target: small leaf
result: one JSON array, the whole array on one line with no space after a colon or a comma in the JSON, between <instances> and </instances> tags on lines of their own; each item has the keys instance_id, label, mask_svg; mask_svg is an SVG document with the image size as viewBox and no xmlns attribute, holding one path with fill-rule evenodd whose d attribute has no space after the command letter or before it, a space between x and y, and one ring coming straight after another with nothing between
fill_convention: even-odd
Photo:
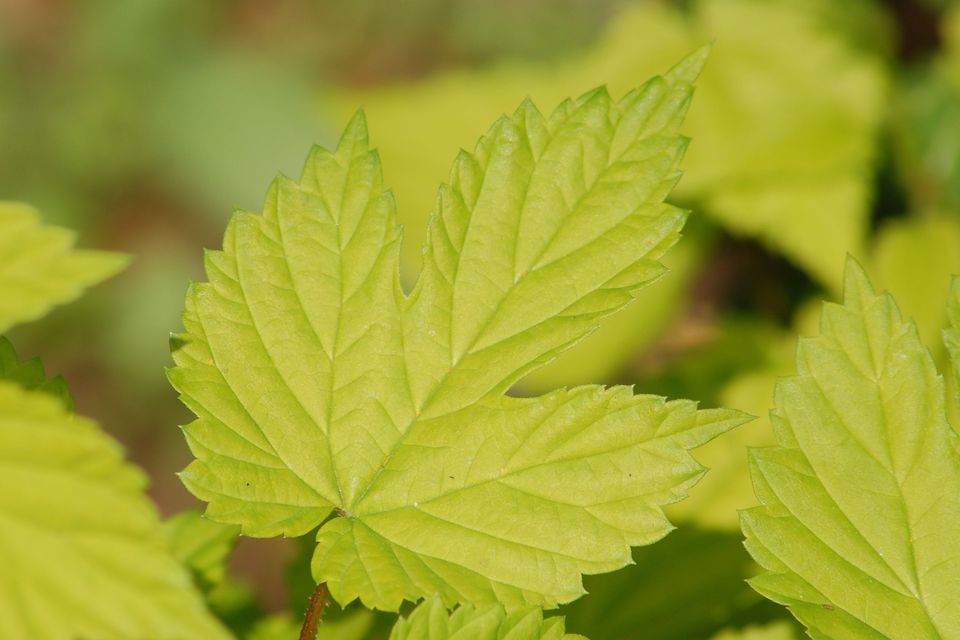
<instances>
[{"instance_id":1,"label":"small leaf","mask_svg":"<svg viewBox=\"0 0 960 640\"><path fill-rule=\"evenodd\" d=\"M167 551L156 512L144 495L144 474L123 461L119 447L92 422L67 413L59 401L44 393L24 390L10 382L0 380L0 487L0 548L3 558L3 577L0 581L0 637L51 640L86 638L178 640L182 638L228 639L228 634L206 609L187 572Z\"/></svg>"},{"instance_id":2,"label":"small leaf","mask_svg":"<svg viewBox=\"0 0 960 640\"><path fill-rule=\"evenodd\" d=\"M4 333L14 324L39 318L54 306L71 301L80 295L84 289L113 275L122 269L128 261L127 257L113 253L73 249L74 233L60 227L42 226L36 210L24 204L12 202L0 202L0 333Z\"/></svg>"},{"instance_id":3,"label":"small leaf","mask_svg":"<svg viewBox=\"0 0 960 640\"><path fill-rule=\"evenodd\" d=\"M206 255L208 282L192 286L170 380L199 419L183 429L196 459L181 476L192 493L209 502L208 517L241 525L249 536L301 535L320 525L312 573L342 605L358 598L369 607L396 611L401 602L439 593L447 605L463 602L554 606L582 595L581 574L610 571L630 562L630 547L655 542L672 529L660 506L679 500L704 472L687 451L744 421L742 414L721 410L697 411L695 403L634 394L627 388L580 387L526 399L503 395L521 377L580 340L664 271L658 260L676 240L687 214L663 201L676 179L686 140L677 134L705 50L664 76L652 79L616 103L600 88L544 117L529 101L496 123L472 153L459 154L449 184L441 186L417 285L409 296L399 288L399 235L393 198L383 187L378 155L370 149L362 113L350 122L335 153L315 148L298 183L281 176L270 189L263 216L238 211L227 228L223 250Z\"/></svg>"},{"instance_id":4,"label":"small leaf","mask_svg":"<svg viewBox=\"0 0 960 640\"><path fill-rule=\"evenodd\" d=\"M742 524L749 552L769 571L751 580L752 586L768 598L788 606L815 638L960 638L960 546L960 459L956 433L946 418L943 382L913 323L903 321L890 295L876 295L862 270L851 259L847 266L843 305L827 304L823 311L820 336L801 340L797 354L798 375L779 382L772 418L777 446L752 450L751 469L755 491L763 506L742 513Z\"/></svg>"},{"instance_id":5,"label":"small leaf","mask_svg":"<svg viewBox=\"0 0 960 640\"><path fill-rule=\"evenodd\" d=\"M541 610L536 607L526 607L507 614L501 605L476 606L469 604L462 605L451 613L447 611L440 597L434 596L419 604L408 618L399 620L390 636L391 640L587 640L582 636L565 634L563 618L556 617L544 619Z\"/></svg>"}]
</instances>

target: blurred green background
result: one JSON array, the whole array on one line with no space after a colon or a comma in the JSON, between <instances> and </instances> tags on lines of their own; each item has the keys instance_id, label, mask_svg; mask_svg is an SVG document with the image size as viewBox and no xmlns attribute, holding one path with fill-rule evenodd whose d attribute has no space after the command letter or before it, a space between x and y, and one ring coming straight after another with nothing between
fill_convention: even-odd
<instances>
[{"instance_id":1,"label":"blurred green background","mask_svg":"<svg viewBox=\"0 0 960 640\"><path fill-rule=\"evenodd\" d=\"M524 382L518 394L589 381L636 384L638 390L725 404L765 417L776 377L790 372L796 335L814 332L819 300L836 298L845 254L854 254L915 320L936 358L944 357L939 338L950 274L960 272L960 10L950 2L931 0L678 0L674 2L607 0L200 1L196 0L0 0L0 198L37 205L47 221L77 229L83 246L124 251L135 258L127 271L81 300L11 335L22 357L41 355L49 372L65 375L81 413L97 418L153 477L153 494L165 515L197 505L173 475L190 459L176 426L190 419L166 382L167 336L177 329L187 282L202 279L202 249L217 247L229 214L237 207L255 210L277 170L295 177L312 142L331 146L354 109L364 106L405 226L405 281L414 279L433 197L459 147L470 148L494 119L529 95L544 109L602 83L620 95L706 42L715 45L684 130L692 139L684 177L671 200L693 210L684 241L667 257L671 272L581 345ZM602 620L611 639L644 627L651 638L694 638L786 615L750 592L741 582L752 570L739 542L735 510L753 505L743 447L767 442L764 418L708 446L699 458L714 470L673 513L681 529L664 543L637 552L638 566L586 584L599 594L569 607L570 630L587 632ZM282 564L303 554L294 542L243 541L232 568L237 592L221 596L273 611L300 610L304 577L285 578ZM681 619L670 613L671 598L692 612ZM685 580L669 569L681 558L690 569Z\"/></svg>"}]
</instances>

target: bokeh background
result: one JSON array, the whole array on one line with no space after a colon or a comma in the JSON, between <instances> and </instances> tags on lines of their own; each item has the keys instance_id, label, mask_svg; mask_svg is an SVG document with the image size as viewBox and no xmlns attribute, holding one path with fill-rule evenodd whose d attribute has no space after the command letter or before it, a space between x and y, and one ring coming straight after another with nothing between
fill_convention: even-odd
<instances>
[{"instance_id":1,"label":"bokeh background","mask_svg":"<svg viewBox=\"0 0 960 640\"><path fill-rule=\"evenodd\" d=\"M638 390L744 409L762 418L707 447L699 458L714 470L673 513L681 528L663 543L637 552L637 567L586 583L594 595L569 608L569 628L579 632L607 624L595 637L634 637L640 627L652 638L709 637L723 629L785 616L742 585L752 569L739 543L736 509L753 505L743 447L765 444L775 379L790 372L796 335L813 333L821 299L837 298L845 254L857 256L881 287L892 290L938 359L950 273L960 272L960 7L938 0L676 0L399 0L232 0L0 0L0 199L25 201L39 208L47 221L76 229L83 246L123 251L134 257L126 272L40 322L13 331L21 357L41 355L49 372L67 377L79 412L97 418L152 476L152 493L164 515L198 506L173 475L190 460L177 426L191 419L165 380L169 333L177 330L187 282L202 279L202 250L216 247L233 208L256 209L277 171L296 177L311 143L332 146L353 110L364 106L405 226L404 278L412 282L434 195L459 147L470 148L496 117L531 95L542 110L603 83L618 96L705 43L714 45L684 130L693 139L674 201L693 210L685 238L667 258L672 271L581 345L524 382L517 394L586 382L635 384ZM222 598L238 611L300 609L306 577L289 577L283 565L304 552L292 541L243 541L232 562L233 590ZM676 602L697 615L675 616Z\"/></svg>"}]
</instances>

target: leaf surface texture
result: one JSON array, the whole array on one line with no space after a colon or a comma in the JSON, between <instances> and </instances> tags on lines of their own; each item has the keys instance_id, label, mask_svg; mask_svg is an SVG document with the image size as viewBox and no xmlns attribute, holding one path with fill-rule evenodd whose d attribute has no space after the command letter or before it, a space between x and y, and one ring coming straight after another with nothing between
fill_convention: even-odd
<instances>
[{"instance_id":1,"label":"leaf surface texture","mask_svg":"<svg viewBox=\"0 0 960 640\"><path fill-rule=\"evenodd\" d=\"M334 153L314 148L299 183L281 176L270 189L262 216L238 211L226 231L223 250L206 255L207 281L188 291L184 334L176 337L171 381L198 418L184 429L196 459L182 475L189 489L210 503L207 514L257 536L301 535L320 525L312 571L342 605L359 597L366 606L396 611L401 602L438 593L447 605L464 602L554 606L582 595L581 574L610 571L630 562L630 547L654 542L671 530L660 506L680 499L704 471L687 451L745 420L739 413L721 410L698 411L694 403L636 394L624 387L577 386L533 398L508 397L504 393L527 373L577 342L664 271L658 259L678 238L686 213L662 201L675 182L686 141L677 132L706 51L702 51L615 102L603 88L564 102L547 118L528 101L496 122L471 153L461 152L439 193L424 252L424 270L409 296L399 288L399 232L392 195L384 190L378 155L370 150L364 116L353 118Z\"/></svg>"},{"instance_id":2,"label":"leaf surface texture","mask_svg":"<svg viewBox=\"0 0 960 640\"><path fill-rule=\"evenodd\" d=\"M960 528L960 460L956 433L946 417L944 384L913 323L904 321L890 295L876 295L862 270L851 260L847 266L843 305L827 304L822 315L820 336L801 340L797 355L797 375L779 382L772 420L778 446L753 450L750 462L755 491L763 506L744 512L742 522L749 552L769 571L750 582L762 594L789 607L815 638L878 638L911 639L960 637L960 548L956 543Z\"/></svg>"}]
</instances>

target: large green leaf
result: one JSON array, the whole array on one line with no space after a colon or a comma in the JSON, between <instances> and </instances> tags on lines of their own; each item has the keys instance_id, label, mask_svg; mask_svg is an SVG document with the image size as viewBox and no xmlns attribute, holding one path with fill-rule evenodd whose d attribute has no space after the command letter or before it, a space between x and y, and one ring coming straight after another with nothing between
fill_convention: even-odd
<instances>
[{"instance_id":1,"label":"large green leaf","mask_svg":"<svg viewBox=\"0 0 960 640\"><path fill-rule=\"evenodd\" d=\"M760 593L787 606L819 638L889 638L911 640L960 637L960 548L956 543L960 530L960 458L956 433L946 418L943 383L912 322L904 322L890 295L876 295L862 270L852 260L847 267L843 305L828 304L823 311L820 336L801 340L797 355L798 374L778 383L773 421L777 446L752 451L751 468L756 494L763 505L743 513L742 524L750 553L769 571L750 582Z\"/></svg>"},{"instance_id":2,"label":"large green leaf","mask_svg":"<svg viewBox=\"0 0 960 640\"><path fill-rule=\"evenodd\" d=\"M54 397L38 391L27 391L10 382L0 381L0 486L5 487L0 496L0 637L37 640L87 638L117 639L142 638L178 640L184 638L226 638L230 636L206 610L198 593L193 589L189 574L169 554L155 510L144 494L144 474L123 461L119 447L90 421L70 415Z\"/></svg>"},{"instance_id":3,"label":"large green leaf","mask_svg":"<svg viewBox=\"0 0 960 640\"><path fill-rule=\"evenodd\" d=\"M68 302L79 296L85 288L115 274L127 263L126 256L105 252L73 249L74 233L63 228L41 225L37 211L27 205L11 202L0 202L0 333L6 332L14 324L38 318L54 306Z\"/></svg>"},{"instance_id":4,"label":"large green leaf","mask_svg":"<svg viewBox=\"0 0 960 640\"><path fill-rule=\"evenodd\" d=\"M439 597L432 597L423 602L406 618L399 621L390 636L391 640L585 640L584 636L565 634L563 617L543 618L542 611L537 607L527 607L507 614L501 605L495 604L478 607L470 604L464 604L450 614Z\"/></svg>"},{"instance_id":5,"label":"large green leaf","mask_svg":"<svg viewBox=\"0 0 960 640\"><path fill-rule=\"evenodd\" d=\"M695 403L634 394L628 388L577 387L531 399L503 395L526 373L574 344L664 270L657 260L677 239L686 214L662 201L673 184L686 140L676 133L705 53L701 52L614 103L603 88L564 103L547 119L528 101L495 124L472 153L459 154L448 185L442 185L424 256L425 268L409 297L399 288L398 233L392 196L383 189L378 154L369 150L364 117L353 118L335 153L315 148L299 183L280 177L269 191L263 216L238 211L226 232L223 250L206 255L208 281L189 290L184 334L176 337L171 381L199 419L184 429L196 459L182 475L188 488L209 503L209 517L240 524L250 536L301 535L320 525L312 571L342 605L358 597L369 607L395 610L402 602L438 592L448 606L458 602L555 605L581 595L581 574L610 571L630 562L630 547L655 542L672 528L659 507L681 498L703 471L687 451L745 420L740 413L721 410L697 411Z\"/></svg>"},{"instance_id":6,"label":"large green leaf","mask_svg":"<svg viewBox=\"0 0 960 640\"><path fill-rule=\"evenodd\" d=\"M489 113L508 109L517 95L531 95L537 102L553 103L568 94L570 88L603 82L622 92L692 49L712 40L716 46L698 89L698 99L685 128L694 141L686 162L687 176L679 188L681 197L703 203L697 208L735 232L758 238L825 283L839 286L837 274L846 252L860 249L866 227L877 133L883 112L884 78L880 60L851 46L816 3L787 0L700 0L683 9L652 2L628 8L612 20L609 32L593 49L555 64L515 62L477 71L455 70L419 82L349 94L337 99L333 110L344 114L363 103L372 120L391 184L396 186L402 217L415 240L433 206L433 183L423 176L441 176L449 161L451 144L466 146ZM413 266L419 262L419 241L404 247L404 260Z\"/></svg>"}]
</instances>

